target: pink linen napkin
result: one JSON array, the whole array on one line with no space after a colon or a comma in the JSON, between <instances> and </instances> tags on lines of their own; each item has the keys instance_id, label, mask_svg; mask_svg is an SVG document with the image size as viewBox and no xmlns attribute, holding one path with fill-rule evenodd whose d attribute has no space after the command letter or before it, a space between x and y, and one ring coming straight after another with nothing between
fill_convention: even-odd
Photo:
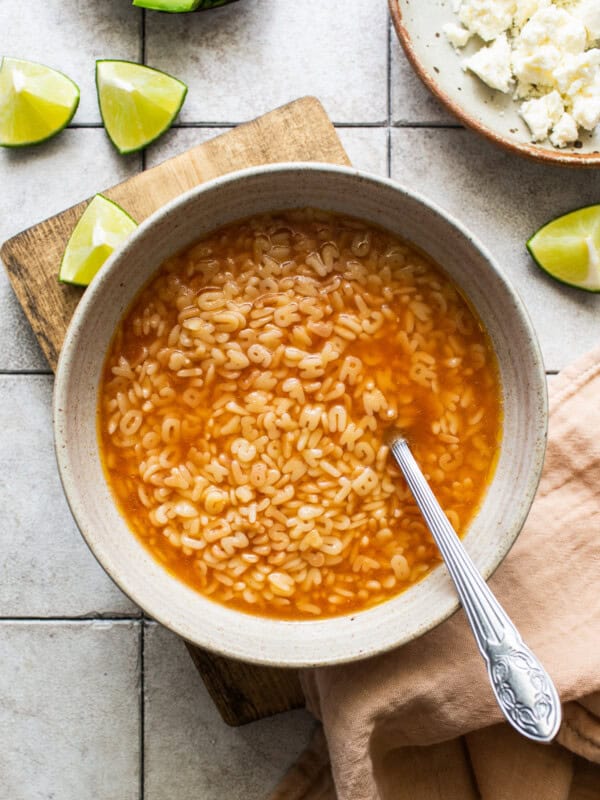
<instances>
[{"instance_id":1,"label":"pink linen napkin","mask_svg":"<svg viewBox=\"0 0 600 800\"><path fill-rule=\"evenodd\" d=\"M335 798L329 765L339 800L374 800L378 798L483 798L487 800L567 800L575 797L600 798L600 768L587 770L592 793L575 794L573 752L600 764L600 348L568 368L551 381L549 440L542 480L524 530L489 583L526 640L552 675L564 704L564 720L557 740L563 747L536 745L521 737L504 724L487 679L487 674L462 610L423 637L388 654L348 665L305 671L301 677L309 709L323 724L324 738L321 733L272 798Z\"/></svg>"}]
</instances>

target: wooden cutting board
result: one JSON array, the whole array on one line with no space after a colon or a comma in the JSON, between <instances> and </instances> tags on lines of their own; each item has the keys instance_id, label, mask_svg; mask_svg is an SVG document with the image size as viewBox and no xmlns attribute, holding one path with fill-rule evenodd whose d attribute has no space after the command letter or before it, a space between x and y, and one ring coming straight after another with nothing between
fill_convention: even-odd
<instances>
[{"instance_id":1,"label":"wooden cutting board","mask_svg":"<svg viewBox=\"0 0 600 800\"><path fill-rule=\"evenodd\" d=\"M114 200L140 222L173 198L201 183L227 173L247 167L283 161L314 161L350 165L349 160L329 119L317 98L305 97L212 139L108 189L98 188L108 197ZM18 234L3 244L0 254L14 289L52 370L56 369L59 354L68 324L82 293L79 288L58 283L57 276L62 254L69 237L88 201L84 201ZM304 701L296 671L264 668L222 658L187 644L191 656L225 722L231 725L239 725L303 705Z\"/></svg>"}]
</instances>

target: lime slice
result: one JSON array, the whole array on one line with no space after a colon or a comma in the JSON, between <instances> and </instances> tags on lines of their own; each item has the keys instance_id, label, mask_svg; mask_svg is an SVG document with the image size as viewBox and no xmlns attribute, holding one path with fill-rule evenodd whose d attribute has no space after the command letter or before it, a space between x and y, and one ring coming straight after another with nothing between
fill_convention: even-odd
<instances>
[{"instance_id":1,"label":"lime slice","mask_svg":"<svg viewBox=\"0 0 600 800\"><path fill-rule=\"evenodd\" d=\"M578 209L551 221L539 229L527 242L527 248L538 265L554 278L566 284L592 292L600 292L600 205L593 205Z\"/></svg>"},{"instance_id":2,"label":"lime slice","mask_svg":"<svg viewBox=\"0 0 600 800\"><path fill-rule=\"evenodd\" d=\"M92 200L84 211L72 233L64 253L59 274L59 281L83 286L87 286L108 258L128 237L137 228L137 223L117 204L98 193Z\"/></svg>"},{"instance_id":3,"label":"lime slice","mask_svg":"<svg viewBox=\"0 0 600 800\"><path fill-rule=\"evenodd\" d=\"M182 105L187 92L187 86L177 79L161 71L128 61L101 60L96 62L96 81L100 110L106 130L111 140L121 154L135 152L145 147L170 128Z\"/></svg>"},{"instance_id":4,"label":"lime slice","mask_svg":"<svg viewBox=\"0 0 600 800\"><path fill-rule=\"evenodd\" d=\"M79 102L79 89L76 84L63 74L49 67L32 62L4 57L0 67L0 146L19 147L43 142L58 133L71 121Z\"/></svg>"}]
</instances>

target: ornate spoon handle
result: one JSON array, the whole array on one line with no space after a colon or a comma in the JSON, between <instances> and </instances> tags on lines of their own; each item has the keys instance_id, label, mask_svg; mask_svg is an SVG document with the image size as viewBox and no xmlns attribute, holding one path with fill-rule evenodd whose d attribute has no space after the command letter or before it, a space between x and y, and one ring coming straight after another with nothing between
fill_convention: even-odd
<instances>
[{"instance_id":1,"label":"ornate spoon handle","mask_svg":"<svg viewBox=\"0 0 600 800\"><path fill-rule=\"evenodd\" d=\"M555 736L561 724L561 709L559 697L553 682L536 657L524 643L514 625L479 573L440 506L415 460L405 439L399 434L388 436L388 444L401 469L428 526L441 552L449 572L454 582L480 651L486 662L491 685L499 705L510 724L523 735L537 742L550 742Z\"/></svg>"}]
</instances>

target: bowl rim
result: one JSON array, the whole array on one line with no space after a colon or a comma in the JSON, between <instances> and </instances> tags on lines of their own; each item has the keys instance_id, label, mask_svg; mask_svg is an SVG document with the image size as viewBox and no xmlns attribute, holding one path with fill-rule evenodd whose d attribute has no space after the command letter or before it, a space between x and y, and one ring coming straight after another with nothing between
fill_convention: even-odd
<instances>
[{"instance_id":1,"label":"bowl rim","mask_svg":"<svg viewBox=\"0 0 600 800\"><path fill-rule=\"evenodd\" d=\"M510 536L496 543L494 557L480 573L487 581L500 565L518 537L527 518L541 478L547 438L548 412L547 386L542 356L535 330L525 306L517 293L485 246L458 220L431 200L395 181L349 167L316 162L281 162L274 164L255 166L226 174L201 184L171 200L142 222L120 249L113 253L87 289L75 310L67 331L60 354L56 371L52 405L55 453L61 482L68 505L83 539L99 564L122 592L154 619L189 642L219 655L265 666L291 668L327 666L361 660L387 652L420 637L446 620L460 608L458 596L453 593L452 598L435 610L427 621L411 632L373 643L367 650L354 648L349 634L347 654L333 657L313 658L274 657L237 651L234 642L223 640L220 644L196 638L184 626L169 618L169 609L158 607L138 590L130 586L127 574L105 560L96 550L86 519L85 503L81 501L82 492L69 467L69 449L66 432L68 386L80 329L113 270L145 234L164 217L186 206L195 197L208 193L226 184L236 184L246 178L271 174L312 171L325 176L340 173L355 179L383 186L406 196L442 219L457 230L481 254L502 284L521 318L528 333L528 344L536 373L529 376L540 394L540 411L536 416L534 437L535 450L526 486L523 491L520 514ZM280 620L245 614L230 608L233 613L288 626L316 626L339 620L351 620L357 615L377 611L384 603L359 612L316 620ZM77 510L81 504L81 518Z\"/></svg>"},{"instance_id":2,"label":"bowl rim","mask_svg":"<svg viewBox=\"0 0 600 800\"><path fill-rule=\"evenodd\" d=\"M507 151L537 162L558 166L583 169L600 166L600 152L580 153L567 152L536 147L532 144L518 143L497 132L480 122L447 94L429 73L415 51L409 32L404 24L399 0L388 0L389 9L395 31L402 47L415 72L430 92L453 114L468 127Z\"/></svg>"}]
</instances>

